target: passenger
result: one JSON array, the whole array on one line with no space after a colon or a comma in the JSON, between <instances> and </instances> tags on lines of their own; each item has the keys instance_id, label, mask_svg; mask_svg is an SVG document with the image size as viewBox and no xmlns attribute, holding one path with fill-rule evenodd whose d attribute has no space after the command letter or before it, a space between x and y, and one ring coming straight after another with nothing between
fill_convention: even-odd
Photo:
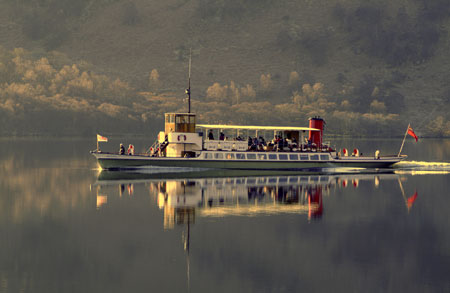
<instances>
[{"instance_id":1,"label":"passenger","mask_svg":"<svg viewBox=\"0 0 450 293\"><path fill-rule=\"evenodd\" d=\"M221 141L225 140L225 136L223 132L221 132L220 135L219 140L223 140Z\"/></svg>"},{"instance_id":2,"label":"passenger","mask_svg":"<svg viewBox=\"0 0 450 293\"><path fill-rule=\"evenodd\" d=\"M131 144L130 143L127 151L128 155L134 155L134 146Z\"/></svg>"},{"instance_id":3,"label":"passenger","mask_svg":"<svg viewBox=\"0 0 450 293\"><path fill-rule=\"evenodd\" d=\"M264 151L264 146L261 141L258 146L258 150L260 151Z\"/></svg>"},{"instance_id":4,"label":"passenger","mask_svg":"<svg viewBox=\"0 0 450 293\"><path fill-rule=\"evenodd\" d=\"M119 153L120 155L124 155L125 153L125 149L122 142L121 144L120 142L120 146Z\"/></svg>"},{"instance_id":5,"label":"passenger","mask_svg":"<svg viewBox=\"0 0 450 293\"><path fill-rule=\"evenodd\" d=\"M252 139L249 135L248 140L248 146L250 147L252 144Z\"/></svg>"},{"instance_id":6,"label":"passenger","mask_svg":"<svg viewBox=\"0 0 450 293\"><path fill-rule=\"evenodd\" d=\"M282 139L278 139L277 144L277 148L278 150L282 150L283 148L283 140Z\"/></svg>"},{"instance_id":7,"label":"passenger","mask_svg":"<svg viewBox=\"0 0 450 293\"><path fill-rule=\"evenodd\" d=\"M309 152L312 148L312 144L311 140L308 139L307 142L307 149Z\"/></svg>"},{"instance_id":8,"label":"passenger","mask_svg":"<svg viewBox=\"0 0 450 293\"><path fill-rule=\"evenodd\" d=\"M208 135L208 139L210 140L214 140L214 136L212 130L210 130Z\"/></svg>"},{"instance_id":9,"label":"passenger","mask_svg":"<svg viewBox=\"0 0 450 293\"><path fill-rule=\"evenodd\" d=\"M266 144L264 139L261 135L259 138L260 143L264 146Z\"/></svg>"}]
</instances>

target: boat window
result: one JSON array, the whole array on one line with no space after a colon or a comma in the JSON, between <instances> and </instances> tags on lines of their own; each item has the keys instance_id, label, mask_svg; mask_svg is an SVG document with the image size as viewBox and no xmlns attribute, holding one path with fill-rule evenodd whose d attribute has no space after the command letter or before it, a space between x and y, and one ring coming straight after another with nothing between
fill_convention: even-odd
<instances>
[{"instance_id":1,"label":"boat window","mask_svg":"<svg viewBox=\"0 0 450 293\"><path fill-rule=\"evenodd\" d=\"M288 155L286 154L279 154L279 159L282 160L288 160Z\"/></svg>"},{"instance_id":2,"label":"boat window","mask_svg":"<svg viewBox=\"0 0 450 293\"><path fill-rule=\"evenodd\" d=\"M226 155L226 159L230 159L228 160L232 159L235 159L235 157L234 153L227 153Z\"/></svg>"},{"instance_id":3,"label":"boat window","mask_svg":"<svg viewBox=\"0 0 450 293\"><path fill-rule=\"evenodd\" d=\"M315 176L311 176L311 178L310 178L312 182L318 182L319 181L319 177Z\"/></svg>"},{"instance_id":4,"label":"boat window","mask_svg":"<svg viewBox=\"0 0 450 293\"><path fill-rule=\"evenodd\" d=\"M312 160L319 160L319 155L311 155L310 158Z\"/></svg>"},{"instance_id":5,"label":"boat window","mask_svg":"<svg viewBox=\"0 0 450 293\"><path fill-rule=\"evenodd\" d=\"M269 154L269 160L277 160L277 158L276 154Z\"/></svg>"},{"instance_id":6,"label":"boat window","mask_svg":"<svg viewBox=\"0 0 450 293\"><path fill-rule=\"evenodd\" d=\"M321 177L320 178L320 182L328 182L329 181L329 177L327 176L323 176Z\"/></svg>"},{"instance_id":7,"label":"boat window","mask_svg":"<svg viewBox=\"0 0 450 293\"><path fill-rule=\"evenodd\" d=\"M189 123L195 123L195 116L189 116Z\"/></svg>"},{"instance_id":8,"label":"boat window","mask_svg":"<svg viewBox=\"0 0 450 293\"><path fill-rule=\"evenodd\" d=\"M277 178L276 177L272 177L268 179L268 183L277 183Z\"/></svg>"},{"instance_id":9,"label":"boat window","mask_svg":"<svg viewBox=\"0 0 450 293\"><path fill-rule=\"evenodd\" d=\"M241 153L237 153L236 155L236 159L245 159L245 154Z\"/></svg>"},{"instance_id":10,"label":"boat window","mask_svg":"<svg viewBox=\"0 0 450 293\"><path fill-rule=\"evenodd\" d=\"M174 119L175 116L172 114L167 114L165 117L166 124L167 123L173 123L175 122Z\"/></svg>"},{"instance_id":11,"label":"boat window","mask_svg":"<svg viewBox=\"0 0 450 293\"><path fill-rule=\"evenodd\" d=\"M289 157L290 160L298 160L298 154L290 154Z\"/></svg>"},{"instance_id":12,"label":"boat window","mask_svg":"<svg viewBox=\"0 0 450 293\"><path fill-rule=\"evenodd\" d=\"M266 160L267 158L266 154L258 154L257 156L259 160Z\"/></svg>"},{"instance_id":13,"label":"boat window","mask_svg":"<svg viewBox=\"0 0 450 293\"><path fill-rule=\"evenodd\" d=\"M266 183L266 178L264 177L262 178L258 178L258 183Z\"/></svg>"},{"instance_id":14,"label":"boat window","mask_svg":"<svg viewBox=\"0 0 450 293\"><path fill-rule=\"evenodd\" d=\"M296 183L298 181L298 177L290 177L289 179L289 183Z\"/></svg>"},{"instance_id":15,"label":"boat window","mask_svg":"<svg viewBox=\"0 0 450 293\"><path fill-rule=\"evenodd\" d=\"M247 159L254 160L256 159L256 154L247 154Z\"/></svg>"},{"instance_id":16,"label":"boat window","mask_svg":"<svg viewBox=\"0 0 450 293\"><path fill-rule=\"evenodd\" d=\"M247 184L255 184L256 183L256 179L254 178L250 178L248 179L247 180Z\"/></svg>"},{"instance_id":17,"label":"boat window","mask_svg":"<svg viewBox=\"0 0 450 293\"><path fill-rule=\"evenodd\" d=\"M309 180L309 178L307 177L302 177L304 176L300 177L300 182L308 182Z\"/></svg>"},{"instance_id":18,"label":"boat window","mask_svg":"<svg viewBox=\"0 0 450 293\"><path fill-rule=\"evenodd\" d=\"M308 155L304 154L306 155L300 155L300 160L308 160L308 158L309 160Z\"/></svg>"},{"instance_id":19,"label":"boat window","mask_svg":"<svg viewBox=\"0 0 450 293\"><path fill-rule=\"evenodd\" d=\"M204 158L207 159L212 159L213 158L213 154L211 153L204 153Z\"/></svg>"},{"instance_id":20,"label":"boat window","mask_svg":"<svg viewBox=\"0 0 450 293\"><path fill-rule=\"evenodd\" d=\"M288 178L284 177L280 177L279 179L279 183L287 183L288 182Z\"/></svg>"},{"instance_id":21,"label":"boat window","mask_svg":"<svg viewBox=\"0 0 450 293\"><path fill-rule=\"evenodd\" d=\"M329 158L329 156L327 155L320 155L320 160L328 160Z\"/></svg>"},{"instance_id":22,"label":"boat window","mask_svg":"<svg viewBox=\"0 0 450 293\"><path fill-rule=\"evenodd\" d=\"M214 154L215 158L216 159L223 159L223 154L221 153L216 153Z\"/></svg>"}]
</instances>

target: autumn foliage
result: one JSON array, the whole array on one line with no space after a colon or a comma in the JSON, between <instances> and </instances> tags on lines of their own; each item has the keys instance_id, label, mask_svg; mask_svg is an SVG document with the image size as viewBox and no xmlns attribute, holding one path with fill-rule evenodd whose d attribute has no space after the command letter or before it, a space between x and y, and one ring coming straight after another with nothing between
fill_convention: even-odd
<instances>
[{"instance_id":1,"label":"autumn foliage","mask_svg":"<svg viewBox=\"0 0 450 293\"><path fill-rule=\"evenodd\" d=\"M149 82L147 91L134 88L128 83L122 80L95 73L91 66L84 62L75 63L57 52L51 52L43 56L37 56L23 49L15 49L11 51L0 49L0 135L39 135L43 134L60 135L89 135L100 131L104 134L109 133L144 133L161 127L164 112L187 111L186 98L182 93L167 92L161 89L160 76L157 69L148 70ZM302 83L297 72L286 73L285 81L280 78L274 81L270 73L261 74L257 85L242 84L232 81L226 84L215 82L202 93L193 96L192 107L198 116L198 121L210 123L224 123L266 125L306 125L309 116L323 116L327 122L328 133L338 134L379 136L403 131L402 118L403 113L392 109L392 100L386 100L389 95L370 83L364 83L366 95L363 102L355 99L355 95L361 93L361 86L343 85L340 92L332 94L322 82ZM421 134L427 134L437 136L448 136L449 123L445 116L441 116L426 127ZM271 91L274 86L290 89L290 96L279 98Z\"/></svg>"}]
</instances>

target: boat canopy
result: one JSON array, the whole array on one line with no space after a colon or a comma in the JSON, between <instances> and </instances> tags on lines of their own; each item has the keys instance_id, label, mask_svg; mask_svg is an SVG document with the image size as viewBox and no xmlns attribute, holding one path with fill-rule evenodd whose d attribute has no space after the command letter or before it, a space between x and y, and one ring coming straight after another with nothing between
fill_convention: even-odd
<instances>
[{"instance_id":1,"label":"boat canopy","mask_svg":"<svg viewBox=\"0 0 450 293\"><path fill-rule=\"evenodd\" d=\"M320 131L320 129L306 127L302 127L280 126L252 126L230 125L214 125L202 124L198 124L195 126L199 128L210 129L227 129L248 130L257 130L278 131Z\"/></svg>"}]
</instances>

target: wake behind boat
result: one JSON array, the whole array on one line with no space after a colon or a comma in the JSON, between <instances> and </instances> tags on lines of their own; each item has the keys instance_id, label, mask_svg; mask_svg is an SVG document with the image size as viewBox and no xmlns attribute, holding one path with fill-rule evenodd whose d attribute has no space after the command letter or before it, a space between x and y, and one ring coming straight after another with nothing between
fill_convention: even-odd
<instances>
[{"instance_id":1,"label":"wake behind boat","mask_svg":"<svg viewBox=\"0 0 450 293\"><path fill-rule=\"evenodd\" d=\"M281 171L295 171L314 170L326 168L388 168L407 157L406 155L379 156L379 152L372 156L363 156L356 148L350 156L346 148L341 155L327 143L323 143L324 120L319 117L309 118L309 127L271 126L212 125L196 124L196 115L192 113L165 113L165 130L160 132L156 141L147 153L141 154L110 153L102 152L98 149L92 152L102 169L114 170L159 167L206 168L211 169ZM267 133L273 133L273 140L266 140ZM236 134L231 138L226 136L224 132Z\"/></svg>"}]
</instances>

